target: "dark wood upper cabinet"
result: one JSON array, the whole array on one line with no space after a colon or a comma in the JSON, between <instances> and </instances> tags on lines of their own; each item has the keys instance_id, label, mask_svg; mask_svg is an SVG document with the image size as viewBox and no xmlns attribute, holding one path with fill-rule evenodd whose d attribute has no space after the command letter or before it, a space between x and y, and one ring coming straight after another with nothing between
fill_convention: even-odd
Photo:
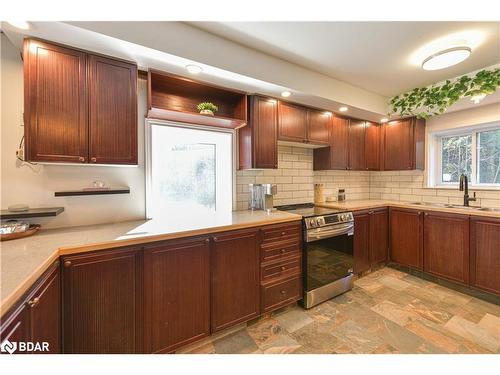
<instances>
[{"instance_id":1,"label":"dark wood upper cabinet","mask_svg":"<svg viewBox=\"0 0 500 375\"><path fill-rule=\"evenodd\" d=\"M365 121L361 120L350 120L349 130L348 153L349 153L348 164L348 170L366 170L365 161Z\"/></svg>"},{"instance_id":2,"label":"dark wood upper cabinet","mask_svg":"<svg viewBox=\"0 0 500 375\"><path fill-rule=\"evenodd\" d=\"M26 39L24 43L24 103L26 160L38 162L98 163L113 164L137 164L137 68L135 64L100 56L96 56L80 50L32 39Z\"/></svg>"},{"instance_id":3,"label":"dark wood upper cabinet","mask_svg":"<svg viewBox=\"0 0 500 375\"><path fill-rule=\"evenodd\" d=\"M24 109L26 160L37 162L41 161L52 162L86 162L88 158L88 148L87 71L86 53L36 40L26 39L24 43Z\"/></svg>"},{"instance_id":4,"label":"dark wood upper cabinet","mask_svg":"<svg viewBox=\"0 0 500 375\"><path fill-rule=\"evenodd\" d=\"M239 169L264 168L269 168L274 169L278 168L277 135L278 113L278 101L274 99L254 95L249 97L249 124L239 130Z\"/></svg>"},{"instance_id":5,"label":"dark wood upper cabinet","mask_svg":"<svg viewBox=\"0 0 500 375\"><path fill-rule=\"evenodd\" d=\"M104 164L137 164L137 69L136 65L100 56L90 55L88 59L89 73L89 92L90 162Z\"/></svg>"},{"instance_id":6,"label":"dark wood upper cabinet","mask_svg":"<svg viewBox=\"0 0 500 375\"><path fill-rule=\"evenodd\" d=\"M165 353L170 352L177 348L210 335L210 241L208 237L196 238L161 242L145 246L144 254L144 272L145 282L144 286L145 312L145 348L147 353Z\"/></svg>"},{"instance_id":7,"label":"dark wood upper cabinet","mask_svg":"<svg viewBox=\"0 0 500 375\"><path fill-rule=\"evenodd\" d=\"M260 314L260 306L259 287L260 283L259 270L259 231L254 229L224 233L213 237L212 260L212 309L211 314L212 332L224 329L238 323L252 319Z\"/></svg>"},{"instance_id":8,"label":"dark wood upper cabinet","mask_svg":"<svg viewBox=\"0 0 500 375\"><path fill-rule=\"evenodd\" d=\"M424 271L445 278L464 284L468 284L469 280L469 217L466 215L452 214L437 212L426 212L424 215Z\"/></svg>"},{"instance_id":9,"label":"dark wood upper cabinet","mask_svg":"<svg viewBox=\"0 0 500 375\"><path fill-rule=\"evenodd\" d=\"M423 212L410 209L390 208L390 260L397 263L421 270L423 269Z\"/></svg>"},{"instance_id":10,"label":"dark wood upper cabinet","mask_svg":"<svg viewBox=\"0 0 500 375\"><path fill-rule=\"evenodd\" d=\"M394 121L384 124L383 129L383 136L384 140L383 145L384 152L383 161L383 170L401 170L424 169L425 159L424 151L425 145L425 121L414 118L405 119Z\"/></svg>"},{"instance_id":11,"label":"dark wood upper cabinet","mask_svg":"<svg viewBox=\"0 0 500 375\"><path fill-rule=\"evenodd\" d=\"M470 285L477 288L500 295L500 219L471 216L470 221Z\"/></svg>"},{"instance_id":12,"label":"dark wood upper cabinet","mask_svg":"<svg viewBox=\"0 0 500 375\"><path fill-rule=\"evenodd\" d=\"M330 125L333 117L332 113L320 110L312 109L307 109L307 141L311 143L318 144L322 144L329 145L329 139Z\"/></svg>"},{"instance_id":13,"label":"dark wood upper cabinet","mask_svg":"<svg viewBox=\"0 0 500 375\"><path fill-rule=\"evenodd\" d=\"M304 107L285 102L279 101L278 108L278 138L279 140L295 142L307 142L307 109Z\"/></svg>"},{"instance_id":14,"label":"dark wood upper cabinet","mask_svg":"<svg viewBox=\"0 0 500 375\"><path fill-rule=\"evenodd\" d=\"M354 273L361 273L370 269L370 215L368 211L360 211L354 213L354 226L355 230L353 247L354 257Z\"/></svg>"},{"instance_id":15,"label":"dark wood upper cabinet","mask_svg":"<svg viewBox=\"0 0 500 375\"><path fill-rule=\"evenodd\" d=\"M366 170L380 170L380 132L381 126L376 123L366 121L365 126L365 166Z\"/></svg>"},{"instance_id":16,"label":"dark wood upper cabinet","mask_svg":"<svg viewBox=\"0 0 500 375\"><path fill-rule=\"evenodd\" d=\"M61 314L60 273L59 262L57 261L42 275L16 305L1 318L0 341L8 340L12 342L19 342L48 343L48 351L22 352L18 351L15 353L53 354L57 354L61 353Z\"/></svg>"},{"instance_id":17,"label":"dark wood upper cabinet","mask_svg":"<svg viewBox=\"0 0 500 375\"><path fill-rule=\"evenodd\" d=\"M330 147L314 149L314 159L313 166L314 170L346 170L348 167L348 155L349 133L349 121L347 118L343 118L333 115L330 126L329 137L329 141Z\"/></svg>"},{"instance_id":18,"label":"dark wood upper cabinet","mask_svg":"<svg viewBox=\"0 0 500 375\"><path fill-rule=\"evenodd\" d=\"M100 353L104 354L117 353L131 353L142 352L142 258L140 249L131 247L88 253L62 256L63 267L62 282L63 298L63 320L64 340L63 347L64 353Z\"/></svg>"}]
</instances>

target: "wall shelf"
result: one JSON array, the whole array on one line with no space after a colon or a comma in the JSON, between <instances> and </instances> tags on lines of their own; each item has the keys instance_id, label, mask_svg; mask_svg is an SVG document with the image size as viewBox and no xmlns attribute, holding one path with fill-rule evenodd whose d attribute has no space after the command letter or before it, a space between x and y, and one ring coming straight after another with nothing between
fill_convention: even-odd
<instances>
[{"instance_id":1,"label":"wall shelf","mask_svg":"<svg viewBox=\"0 0 500 375\"><path fill-rule=\"evenodd\" d=\"M232 129L237 129L243 127L247 124L247 95L243 92L232 90L158 71L150 70L148 74L148 118L166 120ZM212 102L219 108L215 116L207 116L199 114L196 107L200 102Z\"/></svg>"},{"instance_id":2,"label":"wall shelf","mask_svg":"<svg viewBox=\"0 0 500 375\"><path fill-rule=\"evenodd\" d=\"M98 195L102 195L125 194L130 194L130 188L125 187L123 188L116 188L97 190L81 190L63 191L55 192L54 195L55 197L70 196L79 196Z\"/></svg>"},{"instance_id":3,"label":"wall shelf","mask_svg":"<svg viewBox=\"0 0 500 375\"><path fill-rule=\"evenodd\" d=\"M64 207L48 207L46 208L32 208L26 211L20 211L18 212L6 210L1 210L0 217L1 220L18 219L40 217L52 217L58 215L64 211Z\"/></svg>"}]
</instances>

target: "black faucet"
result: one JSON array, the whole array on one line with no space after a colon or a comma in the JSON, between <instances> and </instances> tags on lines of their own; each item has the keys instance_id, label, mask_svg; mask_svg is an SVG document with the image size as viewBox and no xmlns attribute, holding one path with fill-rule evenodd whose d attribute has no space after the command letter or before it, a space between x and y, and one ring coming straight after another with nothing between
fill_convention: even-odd
<instances>
[{"instance_id":1,"label":"black faucet","mask_svg":"<svg viewBox=\"0 0 500 375\"><path fill-rule=\"evenodd\" d=\"M460 191L464 191L464 203L463 205L468 207L470 201L476 201L476 194L474 191L473 198L469 198L468 185L468 179L466 175L461 173L460 177L459 184L459 189Z\"/></svg>"}]
</instances>

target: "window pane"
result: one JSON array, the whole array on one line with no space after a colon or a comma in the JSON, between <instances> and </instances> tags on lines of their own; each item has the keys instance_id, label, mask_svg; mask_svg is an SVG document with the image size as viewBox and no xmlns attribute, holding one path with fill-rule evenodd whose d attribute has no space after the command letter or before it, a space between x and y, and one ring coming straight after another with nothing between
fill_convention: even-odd
<instances>
[{"instance_id":1,"label":"window pane","mask_svg":"<svg viewBox=\"0 0 500 375\"><path fill-rule=\"evenodd\" d=\"M167 216L184 213L194 214L199 213L212 213L218 210L232 210L232 148L231 134L153 124L151 134L151 193L148 204L150 217Z\"/></svg>"},{"instance_id":2,"label":"window pane","mask_svg":"<svg viewBox=\"0 0 500 375\"><path fill-rule=\"evenodd\" d=\"M442 152L441 156L442 164L442 182L458 182L460 174L466 174L470 181L472 167L471 154L471 149L472 135L466 135L464 136L459 136L445 137L441 138L441 148Z\"/></svg>"},{"instance_id":3,"label":"window pane","mask_svg":"<svg viewBox=\"0 0 500 375\"><path fill-rule=\"evenodd\" d=\"M487 131L478 133L478 163L479 183L492 184L496 184L500 183L500 129Z\"/></svg>"}]
</instances>

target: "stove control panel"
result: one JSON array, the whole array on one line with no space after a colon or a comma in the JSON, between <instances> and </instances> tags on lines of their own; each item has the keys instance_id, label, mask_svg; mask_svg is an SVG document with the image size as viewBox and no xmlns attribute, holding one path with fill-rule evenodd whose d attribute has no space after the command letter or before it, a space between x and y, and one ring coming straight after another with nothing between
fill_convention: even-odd
<instances>
[{"instance_id":1,"label":"stove control panel","mask_svg":"<svg viewBox=\"0 0 500 375\"><path fill-rule=\"evenodd\" d=\"M324 216L319 216L307 218L305 219L306 229L318 228L329 225L339 224L344 223L351 222L354 220L352 212L344 212L346 213L341 213L328 215Z\"/></svg>"}]
</instances>

